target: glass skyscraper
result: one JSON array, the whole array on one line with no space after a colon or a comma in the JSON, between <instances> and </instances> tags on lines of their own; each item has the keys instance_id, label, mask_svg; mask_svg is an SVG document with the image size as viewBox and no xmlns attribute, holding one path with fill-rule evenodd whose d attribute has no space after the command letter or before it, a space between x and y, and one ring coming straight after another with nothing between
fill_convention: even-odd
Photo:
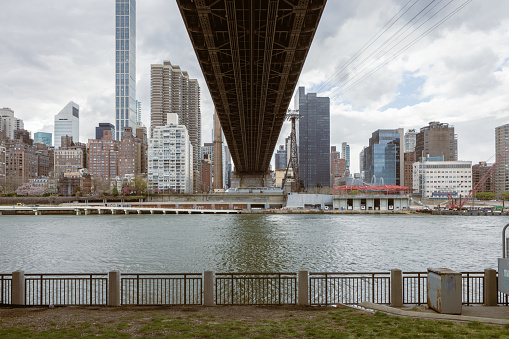
<instances>
[{"instance_id":1,"label":"glass skyscraper","mask_svg":"<svg viewBox=\"0 0 509 339\"><path fill-rule=\"evenodd\" d=\"M311 93L305 94L305 87L299 87L295 99L295 108L299 110L300 117L298 130L299 176L305 189L317 187L330 187L330 98L326 97L317 97L316 93Z\"/></svg>"},{"instance_id":2,"label":"glass skyscraper","mask_svg":"<svg viewBox=\"0 0 509 339\"><path fill-rule=\"evenodd\" d=\"M136 117L137 113L136 94L136 0L116 0L116 30L115 34L116 38L116 55L115 60L116 74L115 85L116 101L115 105L116 123L115 127L116 133L115 138L120 141L125 127L129 127L136 128Z\"/></svg>"},{"instance_id":3,"label":"glass skyscraper","mask_svg":"<svg viewBox=\"0 0 509 339\"><path fill-rule=\"evenodd\" d=\"M364 161L365 181L369 183L391 185L404 185L404 160L403 156L404 150L404 131L401 127L400 129L390 129L378 130L372 133L372 136L369 141L369 147L364 149Z\"/></svg>"}]
</instances>

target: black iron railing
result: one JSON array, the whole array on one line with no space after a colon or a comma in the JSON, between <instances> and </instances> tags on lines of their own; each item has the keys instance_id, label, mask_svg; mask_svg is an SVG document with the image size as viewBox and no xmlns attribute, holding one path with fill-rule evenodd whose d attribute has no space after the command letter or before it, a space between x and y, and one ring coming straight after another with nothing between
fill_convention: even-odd
<instances>
[{"instance_id":1,"label":"black iron railing","mask_svg":"<svg viewBox=\"0 0 509 339\"><path fill-rule=\"evenodd\" d=\"M0 274L0 305L10 305L11 303L11 298L12 278L12 274Z\"/></svg>"},{"instance_id":2,"label":"black iron railing","mask_svg":"<svg viewBox=\"0 0 509 339\"><path fill-rule=\"evenodd\" d=\"M166 274L144 273L142 274L123 274L121 280L121 300L123 305L202 305L202 273L182 273Z\"/></svg>"},{"instance_id":3,"label":"black iron railing","mask_svg":"<svg viewBox=\"0 0 509 339\"><path fill-rule=\"evenodd\" d=\"M356 304L365 301L384 304L390 303L390 274L381 272L364 272L352 273L348 272L330 273L319 273L311 272L309 280L309 299L311 305L329 305L342 303L345 304Z\"/></svg>"},{"instance_id":4,"label":"black iron railing","mask_svg":"<svg viewBox=\"0 0 509 339\"><path fill-rule=\"evenodd\" d=\"M108 279L106 274L25 274L25 305L107 305L107 295L108 291L107 286Z\"/></svg>"},{"instance_id":5,"label":"black iron railing","mask_svg":"<svg viewBox=\"0 0 509 339\"><path fill-rule=\"evenodd\" d=\"M296 304L297 296L297 277L296 273L216 273L215 295L216 305L291 305Z\"/></svg>"}]
</instances>

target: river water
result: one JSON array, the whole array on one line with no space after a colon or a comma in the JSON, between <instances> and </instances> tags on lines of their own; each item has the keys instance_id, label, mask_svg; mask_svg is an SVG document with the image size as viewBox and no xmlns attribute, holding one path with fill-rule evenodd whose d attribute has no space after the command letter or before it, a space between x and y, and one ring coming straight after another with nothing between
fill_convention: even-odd
<instances>
[{"instance_id":1,"label":"river water","mask_svg":"<svg viewBox=\"0 0 509 339\"><path fill-rule=\"evenodd\" d=\"M168 273L201 272L208 269L218 272L293 272L302 269L318 272L386 271L396 267L406 271L424 271L429 267L444 267L464 271L480 271L486 268L496 268L498 258L501 254L501 232L509 217L486 217L403 215L266 215L105 215L73 216L0 216L0 273L9 273L16 270L23 270L27 273L99 273L116 270L126 273Z\"/></svg>"}]
</instances>

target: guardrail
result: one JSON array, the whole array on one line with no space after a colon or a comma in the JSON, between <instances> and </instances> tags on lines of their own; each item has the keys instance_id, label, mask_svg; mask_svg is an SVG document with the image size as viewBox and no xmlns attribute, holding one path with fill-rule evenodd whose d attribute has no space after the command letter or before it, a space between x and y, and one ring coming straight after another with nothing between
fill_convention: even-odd
<instances>
[{"instance_id":1,"label":"guardrail","mask_svg":"<svg viewBox=\"0 0 509 339\"><path fill-rule=\"evenodd\" d=\"M297 301L297 273L216 273L215 294L216 305L294 305Z\"/></svg>"},{"instance_id":2,"label":"guardrail","mask_svg":"<svg viewBox=\"0 0 509 339\"><path fill-rule=\"evenodd\" d=\"M202 298L202 273L184 273L166 274L145 273L141 274L123 274L121 280L121 305L201 305L203 301Z\"/></svg>"},{"instance_id":3,"label":"guardrail","mask_svg":"<svg viewBox=\"0 0 509 339\"><path fill-rule=\"evenodd\" d=\"M25 305L67 305L107 305L107 284L108 280L106 274L27 274L25 277Z\"/></svg>"},{"instance_id":4,"label":"guardrail","mask_svg":"<svg viewBox=\"0 0 509 339\"><path fill-rule=\"evenodd\" d=\"M356 304L365 301L376 303L386 304L390 304L390 274L382 272L334 273L316 273L312 272L310 275L310 280L309 297L311 305L331 305L340 303L349 304Z\"/></svg>"},{"instance_id":5,"label":"guardrail","mask_svg":"<svg viewBox=\"0 0 509 339\"><path fill-rule=\"evenodd\" d=\"M128 305L204 305L206 300L210 300L209 304L220 305L313 305L357 304L364 301L388 305L399 297L402 304L427 304L427 272L403 272L396 270L400 274L392 281L390 272L314 272L300 271L296 273L217 273L209 272L209 280L201 273L149 273L121 274L117 272L90 274L24 274L21 270L10 274L0 274L0 305ZM498 291L485 287L485 272L462 272L462 300L464 305L481 304L485 302L485 293L500 304L508 305L508 297ZM489 277L495 277L494 272Z\"/></svg>"}]
</instances>

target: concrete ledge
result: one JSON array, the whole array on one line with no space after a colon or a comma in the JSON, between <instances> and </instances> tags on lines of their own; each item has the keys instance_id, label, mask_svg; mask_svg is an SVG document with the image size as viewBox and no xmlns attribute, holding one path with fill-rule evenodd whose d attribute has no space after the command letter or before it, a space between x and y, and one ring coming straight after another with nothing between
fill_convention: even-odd
<instances>
[{"instance_id":1,"label":"concrete ledge","mask_svg":"<svg viewBox=\"0 0 509 339\"><path fill-rule=\"evenodd\" d=\"M426 319L440 320L461 321L472 322L476 321L488 324L503 325L509 324L509 319L502 319L470 316L454 315L434 313L420 312L404 310L396 308L369 302L363 302L358 305L360 306L369 309L380 311L386 313L403 316Z\"/></svg>"}]
</instances>

